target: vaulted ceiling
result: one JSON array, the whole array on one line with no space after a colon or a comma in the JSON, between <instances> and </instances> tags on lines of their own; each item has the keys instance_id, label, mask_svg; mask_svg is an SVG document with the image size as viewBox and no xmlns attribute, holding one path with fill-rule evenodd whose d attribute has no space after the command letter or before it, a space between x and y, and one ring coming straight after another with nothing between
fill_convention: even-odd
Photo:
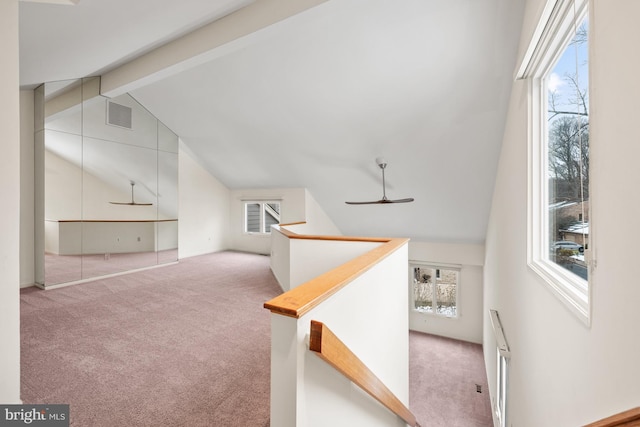
<instances>
[{"instance_id":1,"label":"vaulted ceiling","mask_svg":"<svg viewBox=\"0 0 640 427\"><path fill-rule=\"evenodd\" d=\"M513 72L524 0L329 0L245 37L243 42L166 76L132 86L129 91L141 103L180 136L189 151L227 188L306 187L344 234L398 236L449 242L484 242ZM81 0L76 7L23 2L20 11L21 86L30 87L41 82L102 74L160 46L255 2L244 0ZM344 201L375 200L382 197L382 179L375 158L385 157L388 198L415 197L415 203L351 206Z\"/></svg>"}]
</instances>

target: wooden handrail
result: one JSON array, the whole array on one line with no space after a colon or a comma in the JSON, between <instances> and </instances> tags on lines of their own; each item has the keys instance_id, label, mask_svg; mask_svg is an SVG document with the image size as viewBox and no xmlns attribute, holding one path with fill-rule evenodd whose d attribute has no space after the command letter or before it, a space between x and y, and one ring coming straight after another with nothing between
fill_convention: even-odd
<instances>
[{"instance_id":1,"label":"wooden handrail","mask_svg":"<svg viewBox=\"0 0 640 427\"><path fill-rule=\"evenodd\" d=\"M355 278L372 267L378 262L391 254L406 243L409 239L401 238L376 238L358 237L301 235L280 228L278 230L290 238L299 239L330 240L370 242L383 244L349 261L337 268L323 274L299 286L264 303L264 308L268 309L273 313L296 318L300 317L315 307L345 286Z\"/></svg>"},{"instance_id":2,"label":"wooden handrail","mask_svg":"<svg viewBox=\"0 0 640 427\"><path fill-rule=\"evenodd\" d=\"M361 360L321 322L312 320L311 324L309 348L329 364L383 405L406 422L409 426L420 427L415 416Z\"/></svg>"},{"instance_id":3,"label":"wooden handrail","mask_svg":"<svg viewBox=\"0 0 640 427\"><path fill-rule=\"evenodd\" d=\"M628 410L593 423L583 426L586 427L636 427L640 426L640 407L636 407L636 408Z\"/></svg>"},{"instance_id":4,"label":"wooden handrail","mask_svg":"<svg viewBox=\"0 0 640 427\"><path fill-rule=\"evenodd\" d=\"M311 235L299 234L282 227L306 224L306 222L297 222L295 223L273 225L272 227L287 237L293 239L323 240L340 241L376 242L382 243L390 241L390 238L380 237L367 237L347 236L325 235Z\"/></svg>"}]
</instances>

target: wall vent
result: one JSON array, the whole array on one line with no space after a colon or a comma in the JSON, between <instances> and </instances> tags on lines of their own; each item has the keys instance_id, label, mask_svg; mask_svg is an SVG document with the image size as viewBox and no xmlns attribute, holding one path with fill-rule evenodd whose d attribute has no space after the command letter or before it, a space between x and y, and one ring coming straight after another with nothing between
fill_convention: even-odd
<instances>
[{"instance_id":1,"label":"wall vent","mask_svg":"<svg viewBox=\"0 0 640 427\"><path fill-rule=\"evenodd\" d=\"M107 100L107 124L128 129L132 129L132 108L124 105L118 104Z\"/></svg>"}]
</instances>

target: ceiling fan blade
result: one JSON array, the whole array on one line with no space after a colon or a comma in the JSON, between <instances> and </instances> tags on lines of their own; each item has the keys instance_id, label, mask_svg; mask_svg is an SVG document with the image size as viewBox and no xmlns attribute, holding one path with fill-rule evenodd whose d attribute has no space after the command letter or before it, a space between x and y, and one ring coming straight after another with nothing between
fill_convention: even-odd
<instances>
[{"instance_id":1,"label":"ceiling fan blade","mask_svg":"<svg viewBox=\"0 0 640 427\"><path fill-rule=\"evenodd\" d=\"M151 203L146 203L128 202L110 202L108 203L119 205L141 206L150 206L153 204Z\"/></svg>"},{"instance_id":2,"label":"ceiling fan blade","mask_svg":"<svg viewBox=\"0 0 640 427\"><path fill-rule=\"evenodd\" d=\"M355 205L359 205L374 204L385 203L381 200L377 200L379 201L373 201L355 202L351 202L347 201L345 202L346 204Z\"/></svg>"},{"instance_id":3,"label":"ceiling fan blade","mask_svg":"<svg viewBox=\"0 0 640 427\"><path fill-rule=\"evenodd\" d=\"M134 189L135 183L134 181L130 181L131 189L131 202L115 202L111 201L108 203L119 205L140 206L150 206L153 204L151 203L138 203L134 201Z\"/></svg>"},{"instance_id":4,"label":"ceiling fan blade","mask_svg":"<svg viewBox=\"0 0 640 427\"><path fill-rule=\"evenodd\" d=\"M402 199L398 199L394 200L386 199L382 199L375 201L353 202L346 201L345 204L356 205L378 204L400 203L406 203L414 201L414 199L412 198L406 198Z\"/></svg>"},{"instance_id":5,"label":"ceiling fan blade","mask_svg":"<svg viewBox=\"0 0 640 427\"><path fill-rule=\"evenodd\" d=\"M403 199L388 200L384 203L404 203L413 202L414 200L414 198L405 198Z\"/></svg>"}]
</instances>

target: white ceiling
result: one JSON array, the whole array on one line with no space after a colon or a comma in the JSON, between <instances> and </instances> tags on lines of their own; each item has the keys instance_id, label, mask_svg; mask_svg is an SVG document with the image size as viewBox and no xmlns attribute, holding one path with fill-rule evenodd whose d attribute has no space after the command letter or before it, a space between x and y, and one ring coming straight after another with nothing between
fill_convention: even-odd
<instances>
[{"instance_id":1,"label":"white ceiling","mask_svg":"<svg viewBox=\"0 0 640 427\"><path fill-rule=\"evenodd\" d=\"M251 38L250 42L206 63L132 91L132 95L180 136L202 164L228 188L306 187L344 234L398 236L449 242L484 242L519 35L523 0L332 0L274 25ZM39 82L89 75L116 65L205 22L203 15L213 20L217 12L243 6L243 2L220 1L124 0L82 0L77 7L21 3L21 82L24 87ZM343 202L382 198L381 175L374 158L385 157L388 198L415 197L413 204L350 206ZM81 19L74 15L85 6L87 12Z\"/></svg>"},{"instance_id":2,"label":"white ceiling","mask_svg":"<svg viewBox=\"0 0 640 427\"><path fill-rule=\"evenodd\" d=\"M23 0L20 4L20 71L21 86L25 87L45 82L99 75L159 46L251 3L256 0L79 0L76 5L44 4L37 0Z\"/></svg>"}]
</instances>

